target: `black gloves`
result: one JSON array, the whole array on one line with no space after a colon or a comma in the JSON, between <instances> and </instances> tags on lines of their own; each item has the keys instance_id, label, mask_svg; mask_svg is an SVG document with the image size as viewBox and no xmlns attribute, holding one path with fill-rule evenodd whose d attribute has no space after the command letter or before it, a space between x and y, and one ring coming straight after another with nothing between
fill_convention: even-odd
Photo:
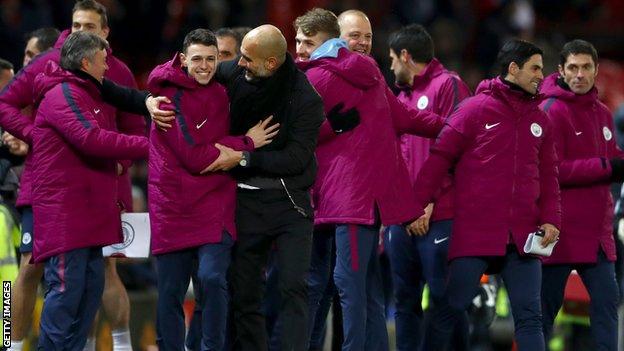
<instances>
[{"instance_id":1,"label":"black gloves","mask_svg":"<svg viewBox=\"0 0 624 351\"><path fill-rule=\"evenodd\" d=\"M611 173L611 181L613 182L620 183L624 181L624 159L614 158L609 160L612 172Z\"/></svg>"},{"instance_id":2,"label":"black gloves","mask_svg":"<svg viewBox=\"0 0 624 351\"><path fill-rule=\"evenodd\" d=\"M343 112L339 111L344 108L344 104L340 102L331 109L328 113L326 117L331 126L333 130L336 134L340 134L351 130L358 126L360 122L360 118L359 113L355 107Z\"/></svg>"}]
</instances>

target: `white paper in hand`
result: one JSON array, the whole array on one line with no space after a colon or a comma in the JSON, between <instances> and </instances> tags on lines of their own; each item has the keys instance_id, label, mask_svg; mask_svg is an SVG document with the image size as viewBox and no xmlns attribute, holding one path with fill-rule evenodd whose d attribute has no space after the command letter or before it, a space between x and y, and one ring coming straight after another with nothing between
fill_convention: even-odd
<instances>
[{"instance_id":1,"label":"white paper in hand","mask_svg":"<svg viewBox=\"0 0 624 351\"><path fill-rule=\"evenodd\" d=\"M555 245L556 245L557 241L551 243L545 247L542 247L541 243L542 243L543 236L536 235L536 233L530 233L525 244L524 248L524 252L526 253L538 255L548 257L551 255Z\"/></svg>"},{"instance_id":2,"label":"white paper in hand","mask_svg":"<svg viewBox=\"0 0 624 351\"><path fill-rule=\"evenodd\" d=\"M122 229L124 240L123 242L103 247L103 256L119 257L148 258L150 250L150 241L151 235L149 217L149 213L122 213L121 216Z\"/></svg>"}]
</instances>

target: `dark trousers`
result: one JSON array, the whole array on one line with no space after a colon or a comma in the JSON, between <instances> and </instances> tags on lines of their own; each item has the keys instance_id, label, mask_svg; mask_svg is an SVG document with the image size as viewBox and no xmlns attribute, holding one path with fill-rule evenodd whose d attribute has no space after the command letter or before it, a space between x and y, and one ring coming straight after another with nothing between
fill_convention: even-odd
<instances>
[{"instance_id":1,"label":"dark trousers","mask_svg":"<svg viewBox=\"0 0 624 351\"><path fill-rule=\"evenodd\" d=\"M590 295L590 312L591 332L595 343L593 350L603 351L608 350L617 350L618 324L618 318L617 311L619 295L618 287L615 278L614 263L608 261L604 253L600 250L597 263L593 264L568 264L544 265L542 279L542 301L544 333L546 340L551 336L554 319L563 303L564 291L569 275L573 269L577 271Z\"/></svg>"},{"instance_id":2,"label":"dark trousers","mask_svg":"<svg viewBox=\"0 0 624 351\"><path fill-rule=\"evenodd\" d=\"M280 297L279 323L285 327L281 335L281 351L305 350L308 332L307 319L308 301L306 279L310 264L310 254L312 238L313 222L311 216L305 216L296 210L284 190L263 190L247 191L239 190L237 197L237 218L238 239L232 270L233 302L237 350L265 351L268 347L265 318L262 312L262 304L264 295L265 273L270 253L274 244L276 248L276 265L278 273L278 286ZM300 203L309 200L307 194L293 194L294 199Z\"/></svg>"},{"instance_id":3,"label":"dark trousers","mask_svg":"<svg viewBox=\"0 0 624 351\"><path fill-rule=\"evenodd\" d=\"M231 258L231 249L233 245L233 238L225 232L220 243L205 244L200 247L177 251L156 256L158 275L157 334L157 342L160 350L184 350L184 342L185 330L183 304L185 296L194 266L194 261L197 260L197 275L201 292L199 301L202 305L201 331L201 351L212 350L221 351L224 345L226 324L228 308L228 287L226 277Z\"/></svg>"},{"instance_id":4,"label":"dark trousers","mask_svg":"<svg viewBox=\"0 0 624 351\"><path fill-rule=\"evenodd\" d=\"M542 329L540 298L541 284L541 263L538 258L526 256L520 256L514 245L509 245L505 257L462 257L454 259L450 262L446 292L446 296L439 307L433 313L432 319L424 335L423 351L434 351L443 350L450 339L455 325L469 306L478 291L480 278L487 269L495 265L501 267L501 274L509 295L515 330L515 339L519 351L543 351L545 347Z\"/></svg>"},{"instance_id":5,"label":"dark trousers","mask_svg":"<svg viewBox=\"0 0 624 351\"><path fill-rule=\"evenodd\" d=\"M186 337L185 344L186 349L190 351L196 351L200 350L201 346L202 324L201 326L202 310L202 300L200 284L197 274L197 261L194 264L194 270L191 276L191 280L193 284L193 288L195 299L195 306L190 321Z\"/></svg>"},{"instance_id":6,"label":"dark trousers","mask_svg":"<svg viewBox=\"0 0 624 351\"><path fill-rule=\"evenodd\" d=\"M330 229L325 231L314 230L311 254L311 263L307 281L309 306L308 315L308 332L311 336L309 349L314 350L316 345L323 341L325 329L325 321L331 302L331 295L326 306L320 306L325 292L329 287L330 275L333 266L331 257L334 238L334 230L331 226ZM269 351L280 351L280 343L283 326L279 320L279 311L280 301L278 285L278 270L276 266L276 257L272 253L267 270L267 277L264 307L267 330L270 340L269 345ZM322 319L323 323L316 321L317 316ZM335 293L332 280L331 288Z\"/></svg>"},{"instance_id":7,"label":"dark trousers","mask_svg":"<svg viewBox=\"0 0 624 351\"><path fill-rule=\"evenodd\" d=\"M100 304L104 286L104 266L101 247L76 249L52 257L45 263L44 276L48 288L46 292L40 323L39 350L82 350L86 343L87 337Z\"/></svg>"},{"instance_id":8,"label":"dark trousers","mask_svg":"<svg viewBox=\"0 0 624 351\"><path fill-rule=\"evenodd\" d=\"M396 304L395 320L396 326L396 342L397 350L418 350L422 340L422 329L423 321L428 324L428 318L423 319L422 302L422 294L424 282L429 286L431 312L441 303L445 292L445 284L448 273L448 248L451 237L452 220L432 222L428 232L425 236L409 235L403 226L390 226L386 246L390 259L395 300ZM466 350L468 346L468 317L466 312L456 326L452 344L455 350Z\"/></svg>"},{"instance_id":9,"label":"dark trousers","mask_svg":"<svg viewBox=\"0 0 624 351\"><path fill-rule=\"evenodd\" d=\"M380 273L379 258L377 252L379 240L379 226L353 225L337 225L335 234L336 252L336 264L334 272L334 281L340 295L343 318L343 330L344 334L343 351L352 350L362 351L363 350L380 351L388 349L388 336L386 326L383 290Z\"/></svg>"}]
</instances>

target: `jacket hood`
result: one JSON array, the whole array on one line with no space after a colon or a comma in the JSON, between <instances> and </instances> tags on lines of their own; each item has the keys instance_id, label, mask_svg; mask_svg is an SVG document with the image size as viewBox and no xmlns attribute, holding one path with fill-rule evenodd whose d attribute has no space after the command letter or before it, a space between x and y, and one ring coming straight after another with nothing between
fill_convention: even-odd
<instances>
[{"instance_id":1,"label":"jacket hood","mask_svg":"<svg viewBox=\"0 0 624 351\"><path fill-rule=\"evenodd\" d=\"M71 29L66 29L61 32L58 38L53 47L60 50L68 37L68 36L72 34ZM107 51L107 55L112 55L112 50L110 46L111 45L109 45L106 51ZM108 56L107 59L108 61Z\"/></svg>"},{"instance_id":2,"label":"jacket hood","mask_svg":"<svg viewBox=\"0 0 624 351\"><path fill-rule=\"evenodd\" d=\"M422 84L426 84L430 82L434 77L438 76L444 72L444 68L440 62L437 59L433 58L426 66L422 73L414 77L413 81L412 88L416 87Z\"/></svg>"},{"instance_id":3,"label":"jacket hood","mask_svg":"<svg viewBox=\"0 0 624 351\"><path fill-rule=\"evenodd\" d=\"M327 70L339 76L352 85L360 89L367 89L374 86L380 82L383 78L380 74L375 61L370 57L357 53L352 52L345 48L338 48L337 57L323 57L318 59L302 62L297 62L298 67L305 71L316 67Z\"/></svg>"},{"instance_id":4,"label":"jacket hood","mask_svg":"<svg viewBox=\"0 0 624 351\"><path fill-rule=\"evenodd\" d=\"M582 95L578 95L571 91L565 82L564 83L558 73L553 73L546 78L543 83L540 92L544 94L545 98L549 98L553 97L559 99L577 103L592 102L598 100L598 93L595 86L588 92Z\"/></svg>"},{"instance_id":5,"label":"jacket hood","mask_svg":"<svg viewBox=\"0 0 624 351\"><path fill-rule=\"evenodd\" d=\"M504 100L511 105L514 105L519 102L531 102L531 105L536 105L543 100L543 95L539 91L536 95L531 95L520 88L519 87L515 88L513 83L504 82L501 77L495 77L497 78L487 79L480 82L476 90L475 95L482 93L488 95L495 95Z\"/></svg>"},{"instance_id":6,"label":"jacket hood","mask_svg":"<svg viewBox=\"0 0 624 351\"><path fill-rule=\"evenodd\" d=\"M176 53L172 59L154 68L150 74L147 81L148 89L152 92L158 92L162 86L170 84L183 88L191 89L203 86L196 81L193 77L189 76L185 69L182 67L179 53ZM212 79L207 86L213 83L215 79Z\"/></svg>"},{"instance_id":7,"label":"jacket hood","mask_svg":"<svg viewBox=\"0 0 624 351\"><path fill-rule=\"evenodd\" d=\"M71 30L70 29L66 29L61 32L57 40L54 45L54 49L55 48L60 50L68 36L71 34Z\"/></svg>"},{"instance_id":8,"label":"jacket hood","mask_svg":"<svg viewBox=\"0 0 624 351\"><path fill-rule=\"evenodd\" d=\"M99 95L98 83L94 78L90 78L87 73L73 73L62 68L55 61L48 61L45 66L43 72L39 73L35 79L33 88L34 94L35 106L38 105L48 91L60 83L67 82L75 82L83 86L88 90L91 95Z\"/></svg>"}]
</instances>

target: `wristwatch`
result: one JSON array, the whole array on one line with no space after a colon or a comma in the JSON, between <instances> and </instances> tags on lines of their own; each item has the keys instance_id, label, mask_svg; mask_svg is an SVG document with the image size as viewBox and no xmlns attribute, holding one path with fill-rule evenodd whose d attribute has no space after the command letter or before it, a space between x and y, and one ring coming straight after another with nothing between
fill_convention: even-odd
<instances>
[{"instance_id":1,"label":"wristwatch","mask_svg":"<svg viewBox=\"0 0 624 351\"><path fill-rule=\"evenodd\" d=\"M249 163L250 155L248 151L242 151L242 157L240 161L239 162L239 166L244 167L248 167Z\"/></svg>"}]
</instances>

